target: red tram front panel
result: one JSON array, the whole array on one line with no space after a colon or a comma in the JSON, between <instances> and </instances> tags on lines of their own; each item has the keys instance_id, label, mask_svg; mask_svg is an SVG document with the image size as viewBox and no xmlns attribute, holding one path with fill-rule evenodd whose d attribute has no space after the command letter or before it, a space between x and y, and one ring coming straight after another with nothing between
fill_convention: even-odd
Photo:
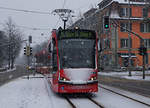
<instances>
[{"instance_id":1,"label":"red tram front panel","mask_svg":"<svg viewBox=\"0 0 150 108\"><path fill-rule=\"evenodd\" d=\"M97 72L97 70L89 69L88 69L65 69L55 73L54 71L52 79L53 78L52 80L51 78L51 84L52 88L55 92L62 93L84 93L97 92L98 90Z\"/></svg>"}]
</instances>

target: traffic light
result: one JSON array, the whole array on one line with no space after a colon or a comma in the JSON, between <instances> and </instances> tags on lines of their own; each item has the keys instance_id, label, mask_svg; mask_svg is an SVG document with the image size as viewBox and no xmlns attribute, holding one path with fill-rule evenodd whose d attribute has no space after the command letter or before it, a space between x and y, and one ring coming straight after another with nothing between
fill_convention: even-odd
<instances>
[{"instance_id":1,"label":"traffic light","mask_svg":"<svg viewBox=\"0 0 150 108\"><path fill-rule=\"evenodd\" d=\"M26 55L26 47L24 47L24 55Z\"/></svg>"},{"instance_id":2,"label":"traffic light","mask_svg":"<svg viewBox=\"0 0 150 108\"><path fill-rule=\"evenodd\" d=\"M145 56L147 53L147 48L145 47L143 47L143 52Z\"/></svg>"},{"instance_id":3,"label":"traffic light","mask_svg":"<svg viewBox=\"0 0 150 108\"><path fill-rule=\"evenodd\" d=\"M147 48L143 46L142 46L138 48L140 56L141 55L146 55L147 53Z\"/></svg>"},{"instance_id":4,"label":"traffic light","mask_svg":"<svg viewBox=\"0 0 150 108\"><path fill-rule=\"evenodd\" d=\"M25 47L24 48L24 55L28 56L32 55L32 47L28 46L27 46Z\"/></svg>"},{"instance_id":5,"label":"traffic light","mask_svg":"<svg viewBox=\"0 0 150 108\"><path fill-rule=\"evenodd\" d=\"M109 16L105 16L104 19L104 29L109 29Z\"/></svg>"},{"instance_id":6,"label":"traffic light","mask_svg":"<svg viewBox=\"0 0 150 108\"><path fill-rule=\"evenodd\" d=\"M32 55L32 47L30 47L30 55Z\"/></svg>"},{"instance_id":7,"label":"traffic light","mask_svg":"<svg viewBox=\"0 0 150 108\"><path fill-rule=\"evenodd\" d=\"M27 52L26 50L26 55L29 56L30 54L30 47L28 45L26 48Z\"/></svg>"},{"instance_id":8,"label":"traffic light","mask_svg":"<svg viewBox=\"0 0 150 108\"><path fill-rule=\"evenodd\" d=\"M29 36L29 43L32 43L32 36Z\"/></svg>"},{"instance_id":9,"label":"traffic light","mask_svg":"<svg viewBox=\"0 0 150 108\"><path fill-rule=\"evenodd\" d=\"M139 55L143 55L142 47L140 47L138 48L139 54Z\"/></svg>"}]
</instances>

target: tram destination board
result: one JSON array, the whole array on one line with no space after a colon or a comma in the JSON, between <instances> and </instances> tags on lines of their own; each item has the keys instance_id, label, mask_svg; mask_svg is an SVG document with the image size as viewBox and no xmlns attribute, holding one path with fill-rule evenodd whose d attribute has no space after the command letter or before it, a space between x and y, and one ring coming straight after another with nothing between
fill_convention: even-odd
<instances>
[{"instance_id":1,"label":"tram destination board","mask_svg":"<svg viewBox=\"0 0 150 108\"><path fill-rule=\"evenodd\" d=\"M62 30L60 31L59 31L58 35L58 39L95 39L96 37L96 33L94 31L90 30Z\"/></svg>"}]
</instances>

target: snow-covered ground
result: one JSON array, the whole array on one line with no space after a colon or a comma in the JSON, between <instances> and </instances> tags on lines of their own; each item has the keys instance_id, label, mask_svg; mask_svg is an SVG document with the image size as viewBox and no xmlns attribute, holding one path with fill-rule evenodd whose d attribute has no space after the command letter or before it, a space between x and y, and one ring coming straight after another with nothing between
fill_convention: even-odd
<instances>
[{"instance_id":1,"label":"snow-covered ground","mask_svg":"<svg viewBox=\"0 0 150 108\"><path fill-rule=\"evenodd\" d=\"M28 79L19 78L0 87L0 108L72 108L64 98L59 96L52 92L47 81L43 78L32 78L28 80ZM101 104L106 108L148 108L148 107L136 102L130 100L110 92L105 90L106 89L99 88L99 92L98 93L94 93L95 96L92 98ZM83 98L78 97L74 98L71 98L71 100L77 107L78 108L97 108L99 107L95 105L86 98ZM139 95L127 92L121 91L117 89L116 91L123 93L127 95L133 95L131 96L140 99L145 102L150 103L150 99L147 98ZM111 89L113 89L112 86Z\"/></svg>"},{"instance_id":2,"label":"snow-covered ground","mask_svg":"<svg viewBox=\"0 0 150 108\"><path fill-rule=\"evenodd\" d=\"M9 69L5 71L0 72L0 74L3 73L11 72L16 70L16 67L12 68L14 69Z\"/></svg>"},{"instance_id":3,"label":"snow-covered ground","mask_svg":"<svg viewBox=\"0 0 150 108\"><path fill-rule=\"evenodd\" d=\"M141 71L133 71L131 72L132 76L129 76L129 72L99 72L99 75L104 75L118 77L129 79L138 80L144 80L142 81L146 80L144 81L150 81L150 71L145 71L145 79L143 79L142 74L143 76L143 72Z\"/></svg>"},{"instance_id":4,"label":"snow-covered ground","mask_svg":"<svg viewBox=\"0 0 150 108\"><path fill-rule=\"evenodd\" d=\"M51 108L51 102L47 100L49 100L49 98L47 92L45 88L45 85L43 79L31 79L29 80L20 78L11 82L0 87L0 108Z\"/></svg>"}]
</instances>

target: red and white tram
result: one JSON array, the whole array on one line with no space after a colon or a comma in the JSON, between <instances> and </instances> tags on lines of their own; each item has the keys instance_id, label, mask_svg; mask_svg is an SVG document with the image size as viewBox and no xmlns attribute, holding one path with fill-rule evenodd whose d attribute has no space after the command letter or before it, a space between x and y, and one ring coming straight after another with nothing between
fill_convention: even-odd
<instances>
[{"instance_id":1,"label":"red and white tram","mask_svg":"<svg viewBox=\"0 0 150 108\"><path fill-rule=\"evenodd\" d=\"M53 30L52 33L52 38L49 43L48 46L49 51L51 55L52 65L52 70L51 75L53 77L48 79L53 90L54 91L58 93L82 93L97 92L98 90L98 82L97 78L98 72L98 47L97 36L95 32L95 31L90 30L74 29L61 30L63 29L59 30Z\"/></svg>"},{"instance_id":2,"label":"red and white tram","mask_svg":"<svg viewBox=\"0 0 150 108\"><path fill-rule=\"evenodd\" d=\"M43 49L43 50L39 52L36 54L35 55L36 61L36 65L35 70L37 73L44 74L49 74L51 70L50 61L50 56L46 49Z\"/></svg>"}]
</instances>

